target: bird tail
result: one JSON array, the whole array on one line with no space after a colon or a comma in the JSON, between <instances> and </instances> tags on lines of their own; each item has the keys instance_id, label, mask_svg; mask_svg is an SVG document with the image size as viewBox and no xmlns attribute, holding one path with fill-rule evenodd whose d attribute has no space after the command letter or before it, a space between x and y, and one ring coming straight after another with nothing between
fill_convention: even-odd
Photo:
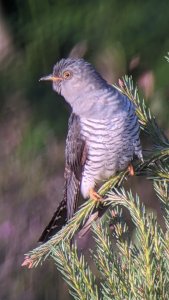
<instances>
[{"instance_id":1,"label":"bird tail","mask_svg":"<svg viewBox=\"0 0 169 300\"><path fill-rule=\"evenodd\" d=\"M66 200L65 196L59 205L52 218L48 225L47 225L45 229L41 235L39 239L39 242L43 242L42 243L46 242L54 235L66 224L67 220L67 198Z\"/></svg>"}]
</instances>

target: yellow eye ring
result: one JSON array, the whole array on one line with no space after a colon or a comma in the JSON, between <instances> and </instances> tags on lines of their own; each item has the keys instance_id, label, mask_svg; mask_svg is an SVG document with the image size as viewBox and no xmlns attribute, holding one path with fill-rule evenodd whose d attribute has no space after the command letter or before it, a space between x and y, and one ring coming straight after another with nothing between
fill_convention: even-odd
<instances>
[{"instance_id":1,"label":"yellow eye ring","mask_svg":"<svg viewBox=\"0 0 169 300\"><path fill-rule=\"evenodd\" d=\"M65 71L63 74L64 79L69 79L71 76L72 75L70 71Z\"/></svg>"}]
</instances>

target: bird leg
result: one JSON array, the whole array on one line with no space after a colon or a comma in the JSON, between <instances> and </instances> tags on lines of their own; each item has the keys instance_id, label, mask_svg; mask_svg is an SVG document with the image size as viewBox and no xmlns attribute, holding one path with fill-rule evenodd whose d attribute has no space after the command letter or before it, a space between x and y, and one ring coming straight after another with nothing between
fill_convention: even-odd
<instances>
[{"instance_id":1,"label":"bird leg","mask_svg":"<svg viewBox=\"0 0 169 300\"><path fill-rule=\"evenodd\" d=\"M128 167L129 174L132 176L134 176L135 172L134 173L134 169L131 163L130 163Z\"/></svg>"},{"instance_id":2,"label":"bird leg","mask_svg":"<svg viewBox=\"0 0 169 300\"><path fill-rule=\"evenodd\" d=\"M99 201L100 202L102 198L94 189L95 188L90 188L89 193L90 199L91 199L95 201Z\"/></svg>"}]
</instances>

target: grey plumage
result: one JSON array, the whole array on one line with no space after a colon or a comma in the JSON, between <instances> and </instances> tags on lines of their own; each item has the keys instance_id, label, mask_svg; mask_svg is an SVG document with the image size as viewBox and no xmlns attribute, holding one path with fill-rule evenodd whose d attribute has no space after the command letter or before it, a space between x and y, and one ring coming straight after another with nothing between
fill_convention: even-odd
<instances>
[{"instance_id":1,"label":"grey plumage","mask_svg":"<svg viewBox=\"0 0 169 300\"><path fill-rule=\"evenodd\" d=\"M142 153L139 136L139 126L134 106L128 98L120 93L112 86L107 83L93 67L93 66L82 59L63 59L54 66L53 74L41 79L44 80L53 80L53 89L62 95L72 108L72 113L69 123L69 130L66 144L65 161L66 159L65 170L65 184L63 206L66 211L65 214L67 219L72 217L76 208L80 190L84 198L89 198L90 189L94 188L96 184L102 180L106 180L117 172L126 168L135 155L142 160ZM58 230L57 221L59 214L57 209L52 225L47 227L45 240L49 238Z\"/></svg>"}]
</instances>

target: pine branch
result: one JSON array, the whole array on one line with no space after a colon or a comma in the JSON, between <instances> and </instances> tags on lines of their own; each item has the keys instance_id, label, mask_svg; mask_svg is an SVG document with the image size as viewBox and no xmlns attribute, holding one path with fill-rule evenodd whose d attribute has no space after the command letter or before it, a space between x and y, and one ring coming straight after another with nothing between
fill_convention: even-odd
<instances>
[{"instance_id":1,"label":"pine branch","mask_svg":"<svg viewBox=\"0 0 169 300\"><path fill-rule=\"evenodd\" d=\"M112 257L113 253L112 250L112 246L107 230L109 229L105 228L104 232L103 230L103 226L101 222L97 225L93 223L93 230L97 247L96 249L96 253L94 256L94 260L97 266L99 271L101 272L102 277L101 281L104 283L101 283L103 296L105 297L109 296L111 300L115 297L116 300L121 299L121 296L123 296L123 291L121 290L119 295L119 292L116 287L117 287L115 279L113 277L113 270L117 269L115 265L113 265L112 261ZM125 290L126 292L126 287Z\"/></svg>"},{"instance_id":2,"label":"pine branch","mask_svg":"<svg viewBox=\"0 0 169 300\"><path fill-rule=\"evenodd\" d=\"M129 210L131 217L136 227L137 244L137 248L133 247L132 244L125 243L120 244L120 247L118 247L121 253L123 262L125 261L126 270L125 271L130 274L131 270L132 270L129 283L133 285L136 289L132 288L133 291L138 289L141 295L141 298L139 298L139 292L137 297L131 295L132 299L166 299L167 291L167 284L168 276L167 278L168 268L166 265L166 259L164 259L165 251L164 243L160 242L165 239L164 235L162 231L158 226L156 220L152 214L147 214L143 205L140 205L138 197L134 199L131 193L125 193L123 189L120 191L116 191L116 193L110 193L109 197L106 201L110 200L113 205L121 205L125 207ZM134 254L134 249L137 249L136 254ZM165 298L158 298L163 295ZM159 280L159 273L161 277ZM127 257L127 253L129 254Z\"/></svg>"},{"instance_id":3,"label":"pine branch","mask_svg":"<svg viewBox=\"0 0 169 300\"><path fill-rule=\"evenodd\" d=\"M158 126L155 120L155 118L152 114L149 108L147 107L144 99L140 100L137 87L134 87L134 85L131 77L126 76L122 79L124 80L119 80L119 83L120 87L119 87L115 85L115 88L119 90L122 94L126 95L134 104L136 108L136 112L140 123L141 129L145 131L150 137L152 140L154 144L159 150L164 148L165 149L169 149L169 142L167 138Z\"/></svg>"},{"instance_id":4,"label":"pine branch","mask_svg":"<svg viewBox=\"0 0 169 300\"><path fill-rule=\"evenodd\" d=\"M84 203L79 209L72 219L55 235L47 242L34 249L26 254L26 260L23 265L29 265L30 268L39 266L38 264L43 262L50 254L50 248L56 246L66 237L72 238L75 233L80 227L84 225L88 218L88 229L91 223L90 220L93 221L92 213L95 209L99 209L98 212L102 210L102 207L98 208L99 203L89 200ZM124 170L126 171L121 172L115 176L111 178L105 183L103 185L98 191L100 195L104 197L107 193L109 191L115 187L115 186L119 186L126 177L128 175L128 171ZM135 167L136 171L136 175L142 174L145 169L150 165L161 157L161 151L159 156L153 156L153 159L151 158L142 163L138 163ZM98 219L99 214L100 213L96 213L94 220Z\"/></svg>"},{"instance_id":5,"label":"pine branch","mask_svg":"<svg viewBox=\"0 0 169 300\"><path fill-rule=\"evenodd\" d=\"M98 208L99 204L98 200L96 202L90 199L84 203L75 214L73 218L55 235L47 242L34 249L28 253L26 255L26 259L24 263L24 265L28 265L29 268L36 267L41 263L47 258L48 258L51 253L51 249L52 247L56 247L64 238L68 238L71 239L75 233L80 227L84 225L86 221L90 216L92 214L93 210ZM124 171L113 177L102 186L99 191L100 195L105 196L108 191L111 187L112 188L117 185L120 181L121 182L127 172L125 171Z\"/></svg>"},{"instance_id":6,"label":"pine branch","mask_svg":"<svg viewBox=\"0 0 169 300\"><path fill-rule=\"evenodd\" d=\"M169 266L169 190L168 192L169 183L165 180L163 181L155 181L154 184L154 188L158 197L162 202L163 205L164 217L166 228L166 232L163 240L162 241L165 249L165 253L166 263L168 260L168 268Z\"/></svg>"},{"instance_id":7,"label":"pine branch","mask_svg":"<svg viewBox=\"0 0 169 300\"><path fill-rule=\"evenodd\" d=\"M51 256L54 260L58 269L62 274L65 280L71 288L70 293L75 299L86 300L98 300L98 289L93 275L84 259L84 256L82 255L78 258L77 248L74 244L71 248L70 245L70 240L65 240L56 247L51 249Z\"/></svg>"},{"instance_id":8,"label":"pine branch","mask_svg":"<svg viewBox=\"0 0 169 300\"><path fill-rule=\"evenodd\" d=\"M145 175L145 170L148 171L151 177L151 172L154 172L153 176L159 176L163 174L154 174L159 171L155 167L153 171L152 168L157 161L164 160L169 157L169 141L168 139L158 126L156 122L155 118L152 114L149 108L147 107L144 99L141 100L138 93L137 87L134 87L133 82L131 77L125 76L123 80L119 80L119 86L115 86L119 91L130 99L134 104L136 108L136 112L140 123L141 129L147 133L152 140L154 145L153 150L149 151L149 155L145 159L144 163L140 165L140 164L136 165L136 174L138 175L141 173ZM167 175L165 172L163 175Z\"/></svg>"},{"instance_id":9,"label":"pine branch","mask_svg":"<svg viewBox=\"0 0 169 300\"><path fill-rule=\"evenodd\" d=\"M91 217L91 219L93 222L92 213L94 209L98 209L98 202L94 202L89 199L84 205L82 205L75 215L63 229L47 242L29 252L26 256L26 261L25 265L27 264L31 267L35 267L49 256L51 247L55 247L66 237L72 238L74 234L80 227L84 225L87 219ZM124 171L111 178L100 188L99 193L101 196L105 196L110 189L112 189L116 186L119 186L127 175L128 175L128 171ZM144 170L153 163L161 158L161 151L158 157L158 155L152 157L148 159L142 163L138 163L135 167L136 171L136 175L142 174ZM99 214L97 213L95 220L97 219ZM90 225L90 219L88 224L88 228Z\"/></svg>"},{"instance_id":10,"label":"pine branch","mask_svg":"<svg viewBox=\"0 0 169 300\"><path fill-rule=\"evenodd\" d=\"M165 209L167 209L167 214L168 216L169 202L169 195L168 186L169 182L168 184L168 178L167 180L162 178L162 181L158 180L157 182L155 179L154 184L154 188L157 194L157 195L162 202L163 203L165 204Z\"/></svg>"},{"instance_id":11,"label":"pine branch","mask_svg":"<svg viewBox=\"0 0 169 300\"><path fill-rule=\"evenodd\" d=\"M131 299L139 299L141 296L139 286L135 284L136 278L136 270L140 269L139 268L139 265L133 254L136 253L136 246L132 244L132 243L129 238L128 229L126 223L124 223L122 216L122 210L119 211L117 208L115 213L113 213L114 216L113 221L112 219L113 225L113 236L115 236L116 240L116 245L118 249L118 252L120 259L122 272L125 272L127 284L129 288L128 289L128 293L125 295ZM114 219L118 219L115 221ZM114 259L118 260L116 258L116 257ZM116 262L119 262L119 258L118 261ZM135 266L135 268L132 267Z\"/></svg>"},{"instance_id":12,"label":"pine branch","mask_svg":"<svg viewBox=\"0 0 169 300\"><path fill-rule=\"evenodd\" d=\"M152 179L157 182L158 181L169 182L169 168L166 160L165 159L163 160L158 160L152 165L147 168L147 174L149 177L149 179Z\"/></svg>"},{"instance_id":13,"label":"pine branch","mask_svg":"<svg viewBox=\"0 0 169 300\"><path fill-rule=\"evenodd\" d=\"M139 244L138 248L139 250L139 260L136 261L140 266L139 270L142 280L143 289L143 293L142 297L146 299L155 299L155 292L154 287L157 277L158 279L157 269L155 272L155 265L156 257L153 251L154 242L156 241L156 237L153 236L152 229L152 217L146 215L144 206L140 205L138 197L136 195L136 202L131 193L125 193L123 189L121 192L117 191L114 193L109 193L109 197L106 201L110 200L113 205L117 204L121 205L125 207L129 210L132 219L137 229L137 240ZM156 233L160 234L156 229ZM159 235L158 238L159 240Z\"/></svg>"},{"instance_id":14,"label":"pine branch","mask_svg":"<svg viewBox=\"0 0 169 300\"><path fill-rule=\"evenodd\" d=\"M108 221L101 222L93 225L93 231L95 235L96 245L96 254L94 254L94 260L102 276L101 281L102 292L103 298L108 300L113 299L120 300L124 299L137 300L147 299L157 300L162 299L167 300L168 290L168 277L169 267L166 261L164 243L160 241L164 240L164 235L162 231L157 225L156 220L152 214L147 214L143 206L140 205L138 197L134 199L131 193L127 193L123 190L119 191L116 190L116 193L110 193L108 198L104 200L104 205L121 205L126 207L130 212L132 219L136 226L137 246L127 239L126 241L126 225L120 221L120 213L118 216L118 223L113 221L114 229L118 251L115 251L111 240L109 236ZM95 281L83 258L78 259L77 251L76 247L71 248L67 240L55 248L51 248L51 256L55 259L57 266L64 276L73 291L72 294L75 299L98 299L98 291L95 285Z\"/></svg>"},{"instance_id":15,"label":"pine branch","mask_svg":"<svg viewBox=\"0 0 169 300\"><path fill-rule=\"evenodd\" d=\"M136 197L136 204L134 203L134 199L132 196L131 192L126 194L124 190L122 190L121 193L117 190L117 194L113 193L110 193L109 198L112 202L116 201L116 204L119 204L124 206L129 209L131 216L131 217L133 221L137 227L138 231L138 239L142 245L144 249L145 262L147 266L146 274L148 280L151 286L151 279L149 276L150 263L149 250L148 240L147 235L148 237L148 233L146 232L145 215L145 210L143 206L141 208L138 197Z\"/></svg>"},{"instance_id":16,"label":"pine branch","mask_svg":"<svg viewBox=\"0 0 169 300\"><path fill-rule=\"evenodd\" d=\"M115 236L119 238L119 243L118 245L121 251L121 257L118 257L113 248L114 248L108 234L108 230L102 222L98 224L94 224L93 229L94 234L96 243L96 253L94 256L94 260L103 278L101 280L102 292L104 299L118 299L116 300L126 299L126 297L130 297L134 296L134 299L138 299L137 297L139 292L138 288L136 289L133 285L131 279L132 273L130 269L126 272L126 260L130 266L131 250L127 246L126 242L121 240L121 234L125 232L124 228L119 229L120 224L116 224L117 231Z\"/></svg>"}]
</instances>

